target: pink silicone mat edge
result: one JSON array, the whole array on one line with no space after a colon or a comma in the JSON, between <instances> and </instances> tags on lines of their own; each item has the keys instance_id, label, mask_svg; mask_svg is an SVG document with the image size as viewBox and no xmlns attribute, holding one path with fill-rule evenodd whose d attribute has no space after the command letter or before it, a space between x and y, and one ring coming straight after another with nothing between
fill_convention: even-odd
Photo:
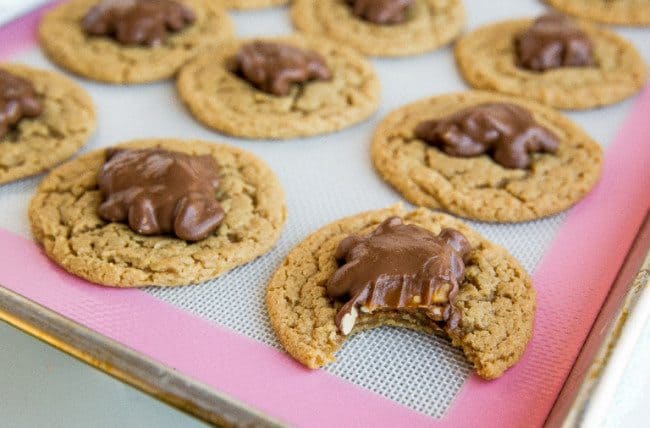
<instances>
[{"instance_id":1,"label":"pink silicone mat edge","mask_svg":"<svg viewBox=\"0 0 650 428\"><path fill-rule=\"evenodd\" d=\"M402 426L475 426L479 420L482 426L537 426L543 423L650 205L650 137L650 127L645 118L650 110L650 90L646 88L608 153L602 181L595 191L571 212L534 276L539 299L535 335L522 361L499 380L486 382L474 377L467 381L445 418L437 421L322 371L308 371L281 352L171 306L139 290L104 289L69 275L48 260L35 243L0 229L0 283L29 298L198 380L283 420L299 426ZM33 45L40 16L48 6L0 28L3 44L0 48L0 57L4 58ZM321 409L337 409L332 411L316 412Z\"/></svg>"}]
</instances>

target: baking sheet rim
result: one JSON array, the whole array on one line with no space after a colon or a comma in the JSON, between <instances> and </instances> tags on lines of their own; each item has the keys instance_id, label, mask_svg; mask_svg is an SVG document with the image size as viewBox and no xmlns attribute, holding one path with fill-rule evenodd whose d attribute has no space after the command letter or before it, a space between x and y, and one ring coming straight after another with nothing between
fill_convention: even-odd
<instances>
[{"instance_id":1,"label":"baking sheet rim","mask_svg":"<svg viewBox=\"0 0 650 428\"><path fill-rule=\"evenodd\" d=\"M210 387L193 380L173 369L119 343L110 338L28 299L0 284L0 320L105 373L135 388L180 410L208 423L221 426L265 426L274 427L285 426L278 421ZM150 376L152 370L158 370L157 376ZM61 333L66 329L68 337ZM131 365L129 361L138 363Z\"/></svg>"},{"instance_id":2,"label":"baking sheet rim","mask_svg":"<svg viewBox=\"0 0 650 428\"><path fill-rule=\"evenodd\" d=\"M199 383L160 363L105 336L36 303L5 287L0 284L0 319L9 324L107 374L208 423L232 425L244 422L241 418L258 426L281 426L281 423L209 387ZM559 418L562 426L581 426L599 406L590 399L598 389L599 384L608 376L612 376L610 367L614 362L621 363L620 358L603 358L603 355L615 355L619 338L624 337L632 326L624 321L633 315L638 301L650 299L650 248L645 248L643 261L633 279L625 283L625 296L609 321L610 326L598 348L596 355L575 394L569 398L571 405ZM135 366L123 365L129 359L148 367L155 367L161 376L157 379L145 375ZM621 269L626 267L642 233L650 229L650 216L648 216L638 233ZM84 339L89 339L110 356L117 359L112 361L97 354L91 345L84 349ZM56 327L72 328L69 338L60 337ZM550 414L554 413L560 404L558 399ZM174 381L182 390L172 388ZM78 335L80 340L75 343L74 338ZM27 313L34 319L27 319ZM39 323L39 319L48 321Z\"/></svg>"}]
</instances>

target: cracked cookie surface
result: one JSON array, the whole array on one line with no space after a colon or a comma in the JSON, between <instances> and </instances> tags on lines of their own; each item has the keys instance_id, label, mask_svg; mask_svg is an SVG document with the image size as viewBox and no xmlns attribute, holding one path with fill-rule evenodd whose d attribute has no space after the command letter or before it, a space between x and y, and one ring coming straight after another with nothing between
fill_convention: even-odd
<instances>
[{"instance_id":1,"label":"cracked cookie surface","mask_svg":"<svg viewBox=\"0 0 650 428\"><path fill-rule=\"evenodd\" d=\"M0 139L0 184L16 180L42 172L73 156L88 140L96 128L96 114L92 99L84 89L71 80L55 72L35 69L21 64L0 64L1 69L30 81L43 103L44 109L40 116L33 118L23 118L16 127Z\"/></svg>"},{"instance_id":2,"label":"cracked cookie surface","mask_svg":"<svg viewBox=\"0 0 650 428\"><path fill-rule=\"evenodd\" d=\"M469 84L478 89L490 90L529 98L556 108L565 109L586 109L616 103L638 92L644 85L646 78L646 66L641 56L633 45L613 32L582 23L578 23L593 42L594 67L562 67L540 73L527 70L518 66L514 40L516 35L524 31L534 22L530 19L520 19L488 25L466 35L457 42L455 49L456 59L460 72Z\"/></svg>"},{"instance_id":3,"label":"cracked cookie surface","mask_svg":"<svg viewBox=\"0 0 650 428\"><path fill-rule=\"evenodd\" d=\"M87 78L110 83L141 83L171 78L183 64L202 50L232 36L234 29L230 19L221 3L210 0L177 0L192 10L196 16L196 21L186 29L171 35L163 45L155 48L136 46L126 46L108 37L89 36L82 30L81 21L91 7L97 4L99 0L73 0L63 4L46 14L40 25L39 32L41 46L51 60L70 71Z\"/></svg>"},{"instance_id":4,"label":"cracked cookie surface","mask_svg":"<svg viewBox=\"0 0 650 428\"><path fill-rule=\"evenodd\" d=\"M650 3L646 0L546 0L548 4L563 12L579 17L604 23L626 25L650 25Z\"/></svg>"},{"instance_id":5,"label":"cracked cookie surface","mask_svg":"<svg viewBox=\"0 0 650 428\"><path fill-rule=\"evenodd\" d=\"M516 260L504 249L488 241L460 220L422 208L408 212L400 204L386 209L368 212L340 220L324 227L312 234L290 252L268 285L266 300L272 326L284 348L296 359L309 368L316 369L334 361L336 352L342 347L346 339L336 327L335 316L342 303L333 303L327 296L325 285L338 267L334 254L341 240L351 234L368 234L390 216L401 216L407 224L415 224L437 234L445 227L451 227L461 232L470 242L472 249L456 302L462 318L457 329L439 328L421 318L400 313L368 314L361 313L351 334L383 325L411 328L428 334L440 334L450 338L453 345L461 348L480 376L487 379L498 377L521 358L532 335L536 302L536 293L529 276Z\"/></svg>"},{"instance_id":6,"label":"cracked cookie surface","mask_svg":"<svg viewBox=\"0 0 650 428\"><path fill-rule=\"evenodd\" d=\"M284 5L288 4L291 0L224 0L224 3L227 8L234 9L251 9L271 7Z\"/></svg>"},{"instance_id":7,"label":"cracked cookie surface","mask_svg":"<svg viewBox=\"0 0 650 428\"><path fill-rule=\"evenodd\" d=\"M380 175L407 199L417 205L442 210L471 219L493 222L515 222L531 220L551 215L567 209L585 196L598 182L602 168L603 156L601 147L578 126L569 119L553 109L517 98L487 92L469 91L430 98L401 107L387 116L375 131L371 152L373 163ZM506 169L486 155L467 158L450 156L416 138L413 131L421 121L445 117L467 107L493 102L513 103L530 111L537 123L547 128L557 136L560 142L556 154L535 154L530 169Z\"/></svg>"},{"instance_id":8,"label":"cracked cookie surface","mask_svg":"<svg viewBox=\"0 0 650 428\"><path fill-rule=\"evenodd\" d=\"M254 39L278 43L284 43L318 53L323 57L332 74L332 79L328 81L315 81L293 86L288 96L276 96L264 93L230 70L232 60L242 44L251 40L229 41L199 56L181 69L177 83L178 91L182 100L197 119L208 127L229 135L252 138L285 139L333 132L365 120L378 108L380 97L380 83L372 65L353 50L321 39L295 35L287 37Z\"/></svg>"},{"instance_id":9,"label":"cracked cookie surface","mask_svg":"<svg viewBox=\"0 0 650 428\"><path fill-rule=\"evenodd\" d=\"M293 0L291 12L292 20L297 29L306 33L326 37L338 43L348 44L366 55L381 56L402 56L418 54L433 50L450 42L460 34L465 22L465 10L461 0L415 0L409 11L409 17L405 22L395 25L379 25L368 22L354 15L351 8L345 0Z\"/></svg>"},{"instance_id":10,"label":"cracked cookie surface","mask_svg":"<svg viewBox=\"0 0 650 428\"><path fill-rule=\"evenodd\" d=\"M106 159L106 150L95 151L63 165L54 170L44 179L30 205L29 213L33 234L42 245L47 255L69 272L98 284L121 287L133 287L151 285L168 286L195 283L214 278L269 251L276 243L286 220L286 206L284 193L275 175L265 163L250 153L232 146L198 141L162 140L151 139L135 141L117 146L131 149L158 148L196 155L212 154L219 168L220 184L217 194L217 199L226 212L223 222L214 234L203 240L191 243L169 236L142 236L132 231L126 224L105 222L98 216L98 208L103 199L97 186L97 175Z\"/></svg>"}]
</instances>

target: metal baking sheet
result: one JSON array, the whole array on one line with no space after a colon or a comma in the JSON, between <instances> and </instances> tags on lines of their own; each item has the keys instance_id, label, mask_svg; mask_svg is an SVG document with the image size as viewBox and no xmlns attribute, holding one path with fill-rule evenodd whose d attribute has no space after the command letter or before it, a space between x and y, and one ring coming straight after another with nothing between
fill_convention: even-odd
<instances>
[{"instance_id":1,"label":"metal baking sheet","mask_svg":"<svg viewBox=\"0 0 650 428\"><path fill-rule=\"evenodd\" d=\"M456 70L450 48L411 58L373 60L383 83L383 102L379 112L369 121L340 133L287 142L245 141L218 135L197 124L180 104L171 81L123 88L77 79L94 97L99 111L99 130L84 152L134 138L157 137L198 138L213 141L227 141L256 153L271 164L288 193L289 221L277 248L266 256L219 279L199 286L172 289L106 290L66 275L46 260L32 241L26 217L26 206L42 176L0 187L0 203L5 213L0 219L0 256L4 261L0 282L6 287L2 317L119 377L207 419L234 411L256 409L279 421L300 425L314 425L313 412L336 404L339 415L320 412L318 422L355 425L363 417L363 422L462 425L510 396L519 398L483 419L486 425L521 422L541 424L549 413L650 205L648 171L643 167L650 159L638 136L648 129L642 118L650 109L650 93L598 111L568 113L608 150L604 180L591 197L568 213L520 225L473 224L487 237L507 247L534 276L540 297L535 339L522 363L498 381L487 383L474 378L463 356L443 340L396 329L379 329L351 339L339 355L339 362L314 374L298 366L282 353L269 325L263 301L265 283L289 249L318 227L344 216L392 204L402 198L380 180L370 165L368 147L374 127L391 109L423 97L466 89ZM507 1L495 5L478 0L465 2L469 11L468 30L501 19L530 16L543 12L543 4L533 1ZM233 14L239 36L283 34L291 30L286 8ZM33 44L34 15L1 30L15 41L10 59L45 68L54 68ZM27 316L64 318L83 329L83 335L44 333L43 325ZM639 29L616 29L634 42L648 61L650 54L646 33ZM160 379L178 381L177 377L195 383L204 394L214 394L216 405L207 403L185 386L174 389ZM144 376L124 353L138 361L157 363L158 376ZM574 283L584 301L576 307L566 304L567 288ZM27 272L15 268L28 260L35 267ZM108 354L121 364L105 364ZM605 258L597 246L614 252ZM572 251L581 255L581 259L571 258ZM29 302L15 297L16 293L28 298Z\"/></svg>"}]
</instances>

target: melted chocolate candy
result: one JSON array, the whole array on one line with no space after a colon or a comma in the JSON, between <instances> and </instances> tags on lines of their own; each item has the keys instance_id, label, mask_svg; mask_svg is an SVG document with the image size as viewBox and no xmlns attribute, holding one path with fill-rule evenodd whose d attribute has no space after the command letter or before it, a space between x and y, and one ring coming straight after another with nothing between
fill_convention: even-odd
<instances>
[{"instance_id":1,"label":"melted chocolate candy","mask_svg":"<svg viewBox=\"0 0 650 428\"><path fill-rule=\"evenodd\" d=\"M572 20L564 16L556 14L550 14L537 18L532 26L526 31L518 36L515 41L519 65L524 68L535 71L543 71L560 67L585 67L594 65L593 50L592 44L586 33L581 30Z\"/></svg>"},{"instance_id":2,"label":"melted chocolate candy","mask_svg":"<svg viewBox=\"0 0 650 428\"><path fill-rule=\"evenodd\" d=\"M365 313L377 311L421 311L434 322L447 322L452 329L457 325L459 318L454 302L464 275L465 266L471 247L466 238L459 232L453 229L443 229L438 236L418 226L404 224L400 217L391 217L379 225L376 230L367 236L350 235L340 243L335 255L340 267L326 284L327 295L332 298L346 302L336 315L336 325L343 334L348 335L354 326L359 310Z\"/></svg>"},{"instance_id":3,"label":"melted chocolate candy","mask_svg":"<svg viewBox=\"0 0 650 428\"><path fill-rule=\"evenodd\" d=\"M370 22L381 25L389 25L402 23L408 19L408 11L415 0L346 0L351 7L354 14L363 19Z\"/></svg>"},{"instance_id":4,"label":"melted chocolate candy","mask_svg":"<svg viewBox=\"0 0 650 428\"><path fill-rule=\"evenodd\" d=\"M184 29L195 21L195 16L193 12L183 5L172 0L103 0L97 5L90 9L82 21L82 28L87 34L95 36L110 36L125 45L138 45L159 46L165 42L169 33L177 32Z\"/></svg>"},{"instance_id":5,"label":"melted chocolate candy","mask_svg":"<svg viewBox=\"0 0 650 428\"><path fill-rule=\"evenodd\" d=\"M294 47L289 45L259 41L243 44L238 52L233 70L259 89L270 94L281 96L288 95L293 84L303 83L312 80L331 80L331 73L325 61L319 54Z\"/></svg>"},{"instance_id":6,"label":"melted chocolate candy","mask_svg":"<svg viewBox=\"0 0 650 428\"><path fill-rule=\"evenodd\" d=\"M107 159L98 176L99 187L105 198L99 209L99 216L109 222L127 222L131 229L142 235L152 235L172 233L184 240L197 241L206 238L216 230L224 218L224 211L216 199L215 193L219 184L216 161L209 155L194 156L158 149L131 150L123 149L116 149L107 151Z\"/></svg>"},{"instance_id":7,"label":"melted chocolate candy","mask_svg":"<svg viewBox=\"0 0 650 428\"><path fill-rule=\"evenodd\" d=\"M3 70L0 70L0 139L8 133L10 129L16 126L22 118L26 117L33 118L39 116L43 110L43 105L30 82Z\"/></svg>"},{"instance_id":8,"label":"melted chocolate candy","mask_svg":"<svg viewBox=\"0 0 650 428\"><path fill-rule=\"evenodd\" d=\"M555 153L559 145L557 137L549 130L535 122L531 113L516 105L504 103L488 103L467 108L443 119L426 121L419 124L415 130L416 137L452 156L463 157L472 157L488 153L498 163L507 168L528 168L532 161L531 154L538 152Z\"/></svg>"}]
</instances>

